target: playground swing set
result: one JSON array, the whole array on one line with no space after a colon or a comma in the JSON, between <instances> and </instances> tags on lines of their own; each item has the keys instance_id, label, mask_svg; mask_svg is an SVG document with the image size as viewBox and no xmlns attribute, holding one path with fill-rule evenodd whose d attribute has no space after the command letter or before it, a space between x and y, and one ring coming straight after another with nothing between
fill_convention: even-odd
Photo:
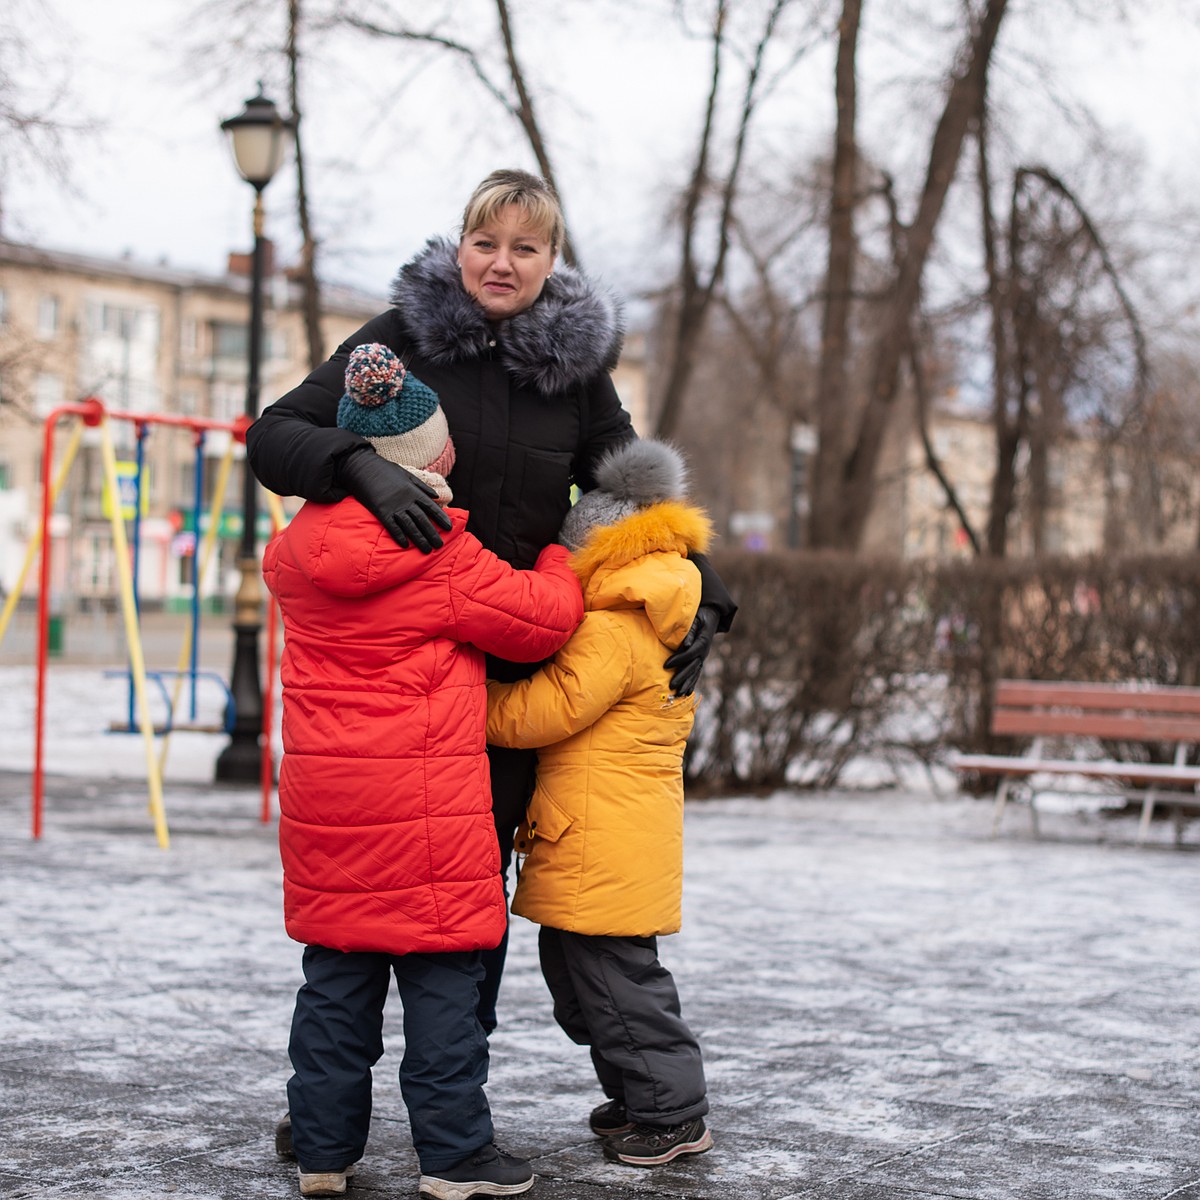
<instances>
[{"instance_id":1,"label":"playground swing set","mask_svg":"<svg viewBox=\"0 0 1200 1200\"><path fill-rule=\"evenodd\" d=\"M32 836L41 838L44 801L45 693L49 642L50 546L49 527L54 504L67 478L87 427L98 429L104 483L108 496L115 562L128 655L128 668L105 674L128 678L127 720L110 724L110 733L141 733L145 750L150 811L159 845L165 850L170 844L161 786L172 732L230 732L236 717L232 692L218 673L199 669L200 583L211 565L236 442L244 445L249 419L242 417L230 422L165 414L139 414L107 410L101 401L91 397L55 408L45 419L41 519L27 547L24 563L0 613L0 642L4 637L35 557L41 552L38 597L36 675L35 744L32 797ZM153 425L191 429L195 447L195 472L192 513L193 527L199 535L203 500L205 439L208 432L221 431L231 434L214 483L210 514L202 545L194 547L190 609L176 667L147 670L140 632L139 568L146 440ZM274 779L271 734L273 723L273 683L277 662L278 612L275 602L267 602L267 683L263 697L260 820L268 824ZM134 423L137 449L132 510L132 553L120 499L116 456L109 422L115 419ZM197 722L197 696L200 680L216 681L225 699L224 720L219 726ZM59 467L51 482L56 425L61 418L76 418ZM157 727L151 718L148 683L155 683L165 708L165 720ZM287 522L279 497L267 491L273 527L278 530ZM188 686L187 720L178 719L184 684Z\"/></svg>"}]
</instances>

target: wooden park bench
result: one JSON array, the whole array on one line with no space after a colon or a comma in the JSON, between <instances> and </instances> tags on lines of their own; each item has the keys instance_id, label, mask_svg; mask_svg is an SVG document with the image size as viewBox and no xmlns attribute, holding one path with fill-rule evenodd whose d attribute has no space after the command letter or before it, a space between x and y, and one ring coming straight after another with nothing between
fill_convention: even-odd
<instances>
[{"instance_id":1,"label":"wooden park bench","mask_svg":"<svg viewBox=\"0 0 1200 1200\"><path fill-rule=\"evenodd\" d=\"M997 834L1013 783L1025 783L1034 835L1038 835L1036 793L1030 781L1033 776L1079 777L1115 785L1115 793L1142 802L1137 842L1144 842L1157 804L1175 807L1177 842L1182 832L1181 808L1200 808L1200 765L1187 765L1188 748L1200 742L1200 688L1169 686L1002 680L997 684L991 726L992 734L1032 737L1028 751L1012 755L961 754L950 761L957 772L999 777L993 810L992 834ZM1173 763L1142 763L1118 757L1064 758L1044 757L1043 748L1049 741L1081 751L1104 752L1101 743L1155 743L1174 746Z\"/></svg>"}]
</instances>

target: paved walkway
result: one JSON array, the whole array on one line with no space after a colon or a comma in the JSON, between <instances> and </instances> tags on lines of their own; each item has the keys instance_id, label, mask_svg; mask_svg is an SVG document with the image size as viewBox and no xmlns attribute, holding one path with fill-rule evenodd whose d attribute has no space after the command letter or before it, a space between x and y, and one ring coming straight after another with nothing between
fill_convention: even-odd
<instances>
[{"instance_id":1,"label":"paved walkway","mask_svg":"<svg viewBox=\"0 0 1200 1200\"><path fill-rule=\"evenodd\" d=\"M1047 818L1049 837L1034 843L1016 813L1009 834L991 841L986 803L886 794L691 803L685 931L662 945L706 1054L716 1147L710 1154L650 1172L605 1163L583 1120L598 1098L586 1056L556 1029L537 969L533 927L517 920L488 1086L501 1145L534 1159L542 1200L743 1200L922 1200L926 1198L1200 1200L1200 860L1195 837L1178 851L1165 827L1157 845L1134 848L1132 819ZM286 1037L300 954L281 929L279 869L272 827L259 825L255 792L186 785L167 786L173 848L157 849L139 784L51 778L43 840L29 840L27 775L0 772L0 1188L5 1197L295 1197L293 1168L274 1159L270 1131L284 1104ZM399 1003L388 1009L388 1052L377 1071L375 1127L351 1199L415 1197L417 1171L394 1073L400 1052Z\"/></svg>"}]
</instances>

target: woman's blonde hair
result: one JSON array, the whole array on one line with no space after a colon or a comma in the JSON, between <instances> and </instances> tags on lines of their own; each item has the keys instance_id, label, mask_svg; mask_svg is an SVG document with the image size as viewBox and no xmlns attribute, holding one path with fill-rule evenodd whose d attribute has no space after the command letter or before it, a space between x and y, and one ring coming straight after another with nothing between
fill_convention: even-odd
<instances>
[{"instance_id":1,"label":"woman's blonde hair","mask_svg":"<svg viewBox=\"0 0 1200 1200\"><path fill-rule=\"evenodd\" d=\"M476 187L463 212L462 236L466 236L494 220L500 209L515 204L523 210L531 224L548 238L553 253L557 253L562 243L565 229L565 219L558 199L550 185L541 177L517 169L501 169L492 172Z\"/></svg>"}]
</instances>

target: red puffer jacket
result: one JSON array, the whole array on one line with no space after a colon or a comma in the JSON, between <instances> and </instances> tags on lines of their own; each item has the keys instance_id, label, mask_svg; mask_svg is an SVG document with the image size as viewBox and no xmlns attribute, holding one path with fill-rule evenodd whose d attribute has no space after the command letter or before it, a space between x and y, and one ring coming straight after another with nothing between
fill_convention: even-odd
<instances>
[{"instance_id":1,"label":"red puffer jacket","mask_svg":"<svg viewBox=\"0 0 1200 1200\"><path fill-rule=\"evenodd\" d=\"M495 947L503 934L506 919L485 749L485 651L514 661L538 661L561 647L582 617L582 594L563 547L547 546L533 571L515 571L465 531L467 512L448 508L453 525L442 548L429 555L397 546L374 517L352 498L333 505L307 504L265 550L263 575L282 606L286 639L282 663L284 755L279 779L286 932L295 940L345 951L438 952Z\"/></svg>"}]
</instances>

